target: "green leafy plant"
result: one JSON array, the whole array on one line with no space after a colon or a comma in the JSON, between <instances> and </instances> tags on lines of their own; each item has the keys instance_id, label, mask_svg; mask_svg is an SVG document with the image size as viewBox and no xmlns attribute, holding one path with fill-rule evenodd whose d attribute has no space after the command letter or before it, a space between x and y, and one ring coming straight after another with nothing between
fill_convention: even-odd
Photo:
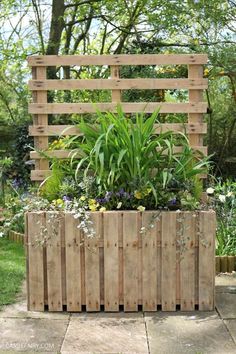
<instances>
[{"instance_id":1,"label":"green leafy plant","mask_svg":"<svg viewBox=\"0 0 236 354\"><path fill-rule=\"evenodd\" d=\"M209 197L210 203L216 212L217 218L216 247L216 255L236 255L236 183L229 180L222 182L220 179L210 186L207 190Z\"/></svg>"}]
</instances>

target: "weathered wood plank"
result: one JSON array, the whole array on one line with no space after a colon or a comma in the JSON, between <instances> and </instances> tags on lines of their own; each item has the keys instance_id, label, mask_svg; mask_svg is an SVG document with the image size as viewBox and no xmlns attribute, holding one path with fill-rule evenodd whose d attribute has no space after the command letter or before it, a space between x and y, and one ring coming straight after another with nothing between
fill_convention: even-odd
<instances>
[{"instance_id":1,"label":"weathered wood plank","mask_svg":"<svg viewBox=\"0 0 236 354\"><path fill-rule=\"evenodd\" d=\"M156 221L153 221L153 216L154 212L148 212L142 213L142 226L146 228L150 227L150 222L155 226L142 235L142 291L143 311L157 311L157 234L158 230Z\"/></svg>"},{"instance_id":2,"label":"weathered wood plank","mask_svg":"<svg viewBox=\"0 0 236 354\"><path fill-rule=\"evenodd\" d=\"M162 215L162 277L162 286L161 284L162 292L162 311L176 311L176 212L163 212Z\"/></svg>"},{"instance_id":3,"label":"weathered wood plank","mask_svg":"<svg viewBox=\"0 0 236 354\"><path fill-rule=\"evenodd\" d=\"M43 231L45 227L45 216L43 212L31 212L27 214L27 274L28 284L27 288L28 292L28 310L35 311L44 311L44 275L43 252L43 248L42 244L43 238Z\"/></svg>"},{"instance_id":4,"label":"weathered wood plank","mask_svg":"<svg viewBox=\"0 0 236 354\"><path fill-rule=\"evenodd\" d=\"M236 270L236 256L228 256L228 272L232 272Z\"/></svg>"},{"instance_id":5,"label":"weathered wood plank","mask_svg":"<svg viewBox=\"0 0 236 354\"><path fill-rule=\"evenodd\" d=\"M62 273L61 250L61 241L62 223L60 219L64 217L57 212L47 212L46 215L47 239L46 249L47 257L47 272L48 294L48 303L49 311L62 311L62 305L63 307L62 298Z\"/></svg>"},{"instance_id":6,"label":"weathered wood plank","mask_svg":"<svg viewBox=\"0 0 236 354\"><path fill-rule=\"evenodd\" d=\"M71 213L65 213L65 237L66 259L66 289L67 307L67 311L81 311L81 270L80 247L80 231L77 227L78 222Z\"/></svg>"},{"instance_id":7,"label":"weathered wood plank","mask_svg":"<svg viewBox=\"0 0 236 354\"><path fill-rule=\"evenodd\" d=\"M34 181L42 181L46 178L51 175L52 171L50 170L32 170L31 173L31 180Z\"/></svg>"},{"instance_id":8,"label":"weathered wood plank","mask_svg":"<svg viewBox=\"0 0 236 354\"><path fill-rule=\"evenodd\" d=\"M119 212L116 213L107 211L103 214L104 222L104 227L103 225L104 233L104 299L105 311L119 311L119 242L118 238L119 236L118 232Z\"/></svg>"},{"instance_id":9,"label":"weathered wood plank","mask_svg":"<svg viewBox=\"0 0 236 354\"><path fill-rule=\"evenodd\" d=\"M117 108L117 103L51 103L45 104L31 103L29 106L29 114L72 114L76 113L80 114L89 113L96 113L96 109L103 112L110 111L116 112ZM179 103L145 102L137 102L135 103L122 103L122 108L124 113L132 113L141 112L152 113L160 108L160 113L206 113L207 109L207 104L203 102Z\"/></svg>"},{"instance_id":10,"label":"weathered wood plank","mask_svg":"<svg viewBox=\"0 0 236 354\"><path fill-rule=\"evenodd\" d=\"M56 157L60 159L63 159L70 158L73 156L75 158L79 158L83 155L78 154L80 153L72 150L50 150L48 151L44 151L45 154L49 157ZM204 146L192 146L192 149L195 150L202 152L204 154L206 154L207 150L206 152L207 148ZM41 158L41 154L35 151L31 151L33 152L30 152L30 157L33 159L39 159ZM175 146L173 149L174 153L181 152L183 148L180 146ZM42 171L41 174L46 173ZM162 153L165 154L165 152Z\"/></svg>"},{"instance_id":11,"label":"weathered wood plank","mask_svg":"<svg viewBox=\"0 0 236 354\"><path fill-rule=\"evenodd\" d=\"M33 97L34 102L40 104L47 104L47 91L37 91L39 92L34 92ZM44 150L48 148L48 138L46 135L45 137L41 137L39 138L35 137L34 139L35 145L36 148L40 150ZM36 123L40 125L48 125L48 115L44 113L42 114L39 113L35 118L34 120L34 124ZM35 71L35 76L38 80L42 80L46 79L46 67L37 67ZM36 163L38 164L37 168L41 170L44 170L49 168L49 163L46 159L41 157L41 159Z\"/></svg>"},{"instance_id":12,"label":"weathered wood plank","mask_svg":"<svg viewBox=\"0 0 236 354\"><path fill-rule=\"evenodd\" d=\"M123 262L124 268L124 311L138 311L138 232L141 232L138 229L138 213L135 211L130 211L128 212L124 212L123 217Z\"/></svg>"},{"instance_id":13,"label":"weathered wood plank","mask_svg":"<svg viewBox=\"0 0 236 354\"><path fill-rule=\"evenodd\" d=\"M117 70L119 70L119 66L111 66L111 79L89 79L67 80L29 80L29 89L34 91L51 90L82 90L86 89L93 90L102 90L109 89L117 91L117 97L114 96L112 100L114 102L120 102L120 90L139 89L151 90L156 89L192 89L190 88L205 90L208 86L208 80L203 78L189 79L176 78L174 79L155 79L149 78L127 79L120 79Z\"/></svg>"},{"instance_id":14,"label":"weathered wood plank","mask_svg":"<svg viewBox=\"0 0 236 354\"><path fill-rule=\"evenodd\" d=\"M180 218L184 220L180 223L181 230L180 231L180 287L181 311L191 311L195 309L195 237L196 233L195 222L196 219L191 212L182 212Z\"/></svg>"},{"instance_id":15,"label":"weathered wood plank","mask_svg":"<svg viewBox=\"0 0 236 354\"><path fill-rule=\"evenodd\" d=\"M40 55L28 57L28 66L56 66L89 65L157 65L161 64L165 65L174 64L180 65L181 64L207 64L207 54L148 54L138 55L120 54L118 55L65 55L60 56L50 55L44 56Z\"/></svg>"},{"instance_id":16,"label":"weathered wood plank","mask_svg":"<svg viewBox=\"0 0 236 354\"><path fill-rule=\"evenodd\" d=\"M191 79L198 79L203 77L203 66L201 65L189 65L188 70L188 78ZM192 89L190 90L189 91L189 102L193 103L202 102L203 100L203 90ZM190 123L202 123L203 121L203 114L200 112L189 112L188 121ZM202 136L198 134L194 134L194 135L189 136L189 141L191 146L196 145L203 145L203 138Z\"/></svg>"},{"instance_id":17,"label":"weathered wood plank","mask_svg":"<svg viewBox=\"0 0 236 354\"><path fill-rule=\"evenodd\" d=\"M209 311L214 309L214 300L215 272L215 234L216 226L215 213L208 211L200 211L199 214L199 278L199 310L204 311Z\"/></svg>"},{"instance_id":18,"label":"weathered wood plank","mask_svg":"<svg viewBox=\"0 0 236 354\"><path fill-rule=\"evenodd\" d=\"M79 128L74 125L51 125L47 126L40 125L36 126L29 126L29 136L56 136L63 135L61 136L80 135L84 135L80 132ZM159 134L161 132L173 131L176 132L185 132L189 134L205 134L207 131L207 123L193 123L189 124L171 123L164 123L162 124L154 124L155 133Z\"/></svg>"},{"instance_id":19,"label":"weathered wood plank","mask_svg":"<svg viewBox=\"0 0 236 354\"><path fill-rule=\"evenodd\" d=\"M100 212L91 212L91 218L96 235L95 237L91 238L84 236L85 242L84 240L85 246L85 279L86 301L86 311L100 311L100 284L99 251L98 243L102 230L102 221Z\"/></svg>"}]
</instances>

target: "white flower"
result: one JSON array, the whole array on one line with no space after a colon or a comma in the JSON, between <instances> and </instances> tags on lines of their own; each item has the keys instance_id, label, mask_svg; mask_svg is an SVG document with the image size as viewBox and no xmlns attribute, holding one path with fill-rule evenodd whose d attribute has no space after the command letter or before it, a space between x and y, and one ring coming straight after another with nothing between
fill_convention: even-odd
<instances>
[{"instance_id":1,"label":"white flower","mask_svg":"<svg viewBox=\"0 0 236 354\"><path fill-rule=\"evenodd\" d=\"M219 195L219 200L223 203L225 203L226 199L226 196L224 195Z\"/></svg>"},{"instance_id":2,"label":"white flower","mask_svg":"<svg viewBox=\"0 0 236 354\"><path fill-rule=\"evenodd\" d=\"M98 210L101 212L105 212L106 210L106 208L104 207L102 207Z\"/></svg>"},{"instance_id":3,"label":"white flower","mask_svg":"<svg viewBox=\"0 0 236 354\"><path fill-rule=\"evenodd\" d=\"M141 212L145 211L145 207L141 205L138 207L137 206L137 210L139 210Z\"/></svg>"},{"instance_id":4,"label":"white flower","mask_svg":"<svg viewBox=\"0 0 236 354\"><path fill-rule=\"evenodd\" d=\"M227 194L227 197L229 197L233 196L233 192L229 191Z\"/></svg>"},{"instance_id":5,"label":"white flower","mask_svg":"<svg viewBox=\"0 0 236 354\"><path fill-rule=\"evenodd\" d=\"M120 209L122 205L122 202L119 202L117 205L117 209Z\"/></svg>"},{"instance_id":6,"label":"white flower","mask_svg":"<svg viewBox=\"0 0 236 354\"><path fill-rule=\"evenodd\" d=\"M0 232L0 237L3 237L4 235L4 233L2 232Z\"/></svg>"},{"instance_id":7,"label":"white flower","mask_svg":"<svg viewBox=\"0 0 236 354\"><path fill-rule=\"evenodd\" d=\"M208 194L214 194L214 188L210 187L209 188L208 187L206 191L207 193Z\"/></svg>"}]
</instances>

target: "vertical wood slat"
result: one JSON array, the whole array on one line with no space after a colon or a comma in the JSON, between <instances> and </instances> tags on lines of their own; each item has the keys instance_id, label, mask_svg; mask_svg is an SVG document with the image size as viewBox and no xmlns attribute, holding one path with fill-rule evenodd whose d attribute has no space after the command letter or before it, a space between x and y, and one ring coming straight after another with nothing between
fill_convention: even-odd
<instances>
[{"instance_id":1,"label":"vertical wood slat","mask_svg":"<svg viewBox=\"0 0 236 354\"><path fill-rule=\"evenodd\" d=\"M67 307L67 311L81 311L81 270L80 247L80 231L77 227L77 221L71 213L65 213L65 238L66 260L66 289Z\"/></svg>"},{"instance_id":2,"label":"vertical wood slat","mask_svg":"<svg viewBox=\"0 0 236 354\"><path fill-rule=\"evenodd\" d=\"M202 78L203 76L203 66L201 65L189 65L188 68L188 78L191 79L195 79ZM190 89L189 92L189 102L191 103L202 102L203 100L203 91L201 90L194 90ZM191 146L202 146L203 144L203 136L198 134L190 134L189 137L189 142ZM203 121L203 114L201 113L190 113L188 116L188 123L202 123Z\"/></svg>"},{"instance_id":3,"label":"vertical wood slat","mask_svg":"<svg viewBox=\"0 0 236 354\"><path fill-rule=\"evenodd\" d=\"M195 309L195 221L196 219L191 212L183 212L183 228L181 232L180 241L181 241L180 245L180 287L181 311L191 311ZM181 249L181 245L185 245L182 247Z\"/></svg>"},{"instance_id":4,"label":"vertical wood slat","mask_svg":"<svg viewBox=\"0 0 236 354\"><path fill-rule=\"evenodd\" d=\"M49 311L62 311L63 306L62 301L62 274L61 251L62 246L61 241L62 224L60 220L63 217L57 212L46 212L46 226L48 231L47 240L46 250L47 256L47 274L48 296L48 305Z\"/></svg>"},{"instance_id":5,"label":"vertical wood slat","mask_svg":"<svg viewBox=\"0 0 236 354\"><path fill-rule=\"evenodd\" d=\"M162 311L176 311L176 212L163 212L162 215L162 277Z\"/></svg>"},{"instance_id":6,"label":"vertical wood slat","mask_svg":"<svg viewBox=\"0 0 236 354\"><path fill-rule=\"evenodd\" d=\"M119 71L120 67L118 66L110 66L111 74L111 78L114 79L119 79L120 77ZM117 103L121 102L121 90L112 90L112 96L111 94L112 100L112 102L116 102Z\"/></svg>"},{"instance_id":7,"label":"vertical wood slat","mask_svg":"<svg viewBox=\"0 0 236 354\"><path fill-rule=\"evenodd\" d=\"M156 221L153 222L154 227L149 230L141 236L142 238L142 293L143 311L157 311L157 234L158 230ZM152 220L153 212L146 212L142 214L142 226L147 228Z\"/></svg>"},{"instance_id":8,"label":"vertical wood slat","mask_svg":"<svg viewBox=\"0 0 236 354\"><path fill-rule=\"evenodd\" d=\"M124 212L123 219L123 255L124 277L124 311L138 311L138 237L137 235L139 231L138 228L138 213L134 211Z\"/></svg>"},{"instance_id":9,"label":"vertical wood slat","mask_svg":"<svg viewBox=\"0 0 236 354\"><path fill-rule=\"evenodd\" d=\"M204 311L214 310L214 301L215 273L215 227L216 229L215 220L215 214L212 212L201 211L199 214L199 224L200 228L199 241L199 310Z\"/></svg>"},{"instance_id":10,"label":"vertical wood slat","mask_svg":"<svg viewBox=\"0 0 236 354\"><path fill-rule=\"evenodd\" d=\"M119 311L119 240L118 227L119 217L120 215L117 211L117 213L106 211L103 216L104 218L104 301L105 311Z\"/></svg>"},{"instance_id":11,"label":"vertical wood slat","mask_svg":"<svg viewBox=\"0 0 236 354\"><path fill-rule=\"evenodd\" d=\"M45 67L37 67L32 69L32 75L33 79L41 80L45 80L47 77L47 68ZM34 144L37 149L42 150L47 150L48 146L48 136L43 136L39 137L34 137ZM47 103L47 91L34 91L33 94L33 102L36 103ZM48 115L46 114L39 114L34 116L33 123L35 125L48 125ZM41 170L48 170L49 168L49 164L48 160L41 158L43 159L41 159L37 161L36 159L36 166L35 164L36 169Z\"/></svg>"},{"instance_id":12,"label":"vertical wood slat","mask_svg":"<svg viewBox=\"0 0 236 354\"><path fill-rule=\"evenodd\" d=\"M99 240L102 230L102 220L100 212L92 212L90 216L93 223L93 227L96 233L95 237L91 238L85 237L85 281L86 303L86 311L100 311L100 264L99 260L100 256L99 247Z\"/></svg>"},{"instance_id":13,"label":"vertical wood slat","mask_svg":"<svg viewBox=\"0 0 236 354\"><path fill-rule=\"evenodd\" d=\"M44 275L43 252L43 247L39 244L43 239L43 235L42 231L45 227L45 216L43 212L36 212L32 213L28 213L27 216L28 247L28 276L27 274L28 282L28 309L32 311L44 311Z\"/></svg>"},{"instance_id":14,"label":"vertical wood slat","mask_svg":"<svg viewBox=\"0 0 236 354\"><path fill-rule=\"evenodd\" d=\"M159 220L157 220L157 305L161 305L161 296L162 292L161 287L161 283L162 265L162 239L161 235L162 223L162 216L160 213Z\"/></svg>"}]
</instances>

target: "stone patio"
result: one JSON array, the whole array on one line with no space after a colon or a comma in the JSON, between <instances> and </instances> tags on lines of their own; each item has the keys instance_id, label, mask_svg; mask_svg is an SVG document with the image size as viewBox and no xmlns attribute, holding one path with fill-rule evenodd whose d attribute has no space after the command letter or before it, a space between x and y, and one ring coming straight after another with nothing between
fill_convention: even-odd
<instances>
[{"instance_id":1,"label":"stone patio","mask_svg":"<svg viewBox=\"0 0 236 354\"><path fill-rule=\"evenodd\" d=\"M14 305L6 306L0 313L0 353L21 352L33 353L38 352L42 353L83 354L107 353L111 354L116 353L133 354L137 353L166 354L183 354L187 353L200 354L236 354L236 272L231 275L223 274L216 277L216 310L212 312L178 312L172 313L168 312L146 313L83 313L79 314L38 312L28 312L26 308L25 293L21 294Z\"/></svg>"}]
</instances>

